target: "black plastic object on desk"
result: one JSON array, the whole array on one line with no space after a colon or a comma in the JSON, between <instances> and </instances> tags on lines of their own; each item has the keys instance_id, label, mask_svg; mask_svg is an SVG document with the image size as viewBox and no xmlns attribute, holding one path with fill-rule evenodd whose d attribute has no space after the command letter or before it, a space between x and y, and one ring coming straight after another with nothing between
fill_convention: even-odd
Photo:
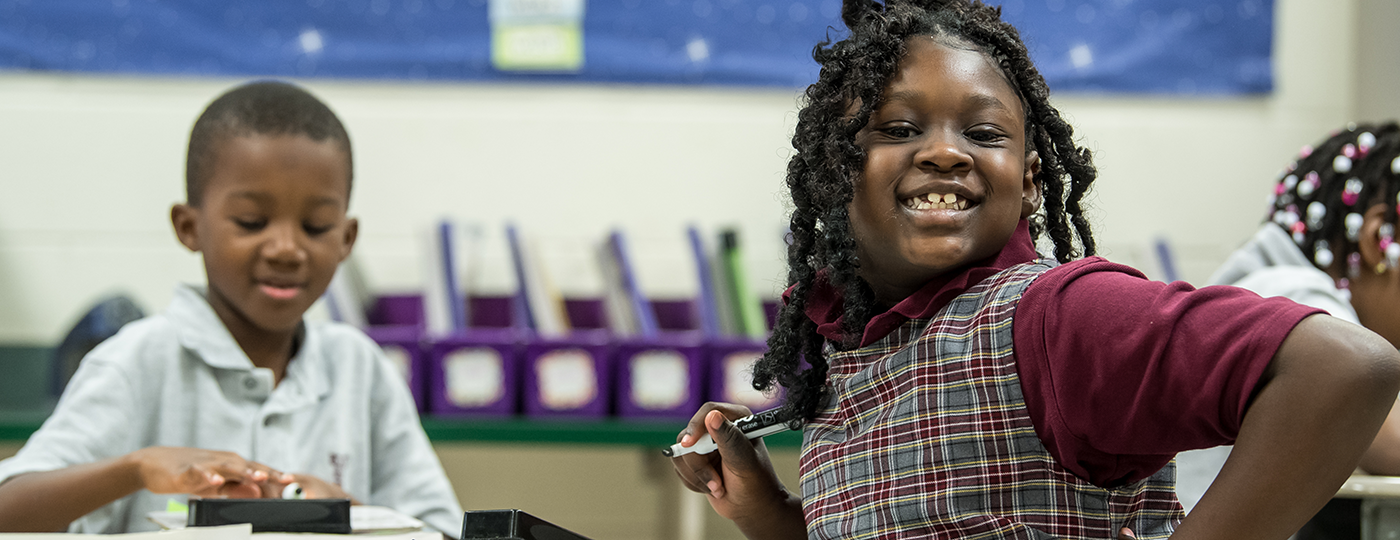
<instances>
[{"instance_id":1,"label":"black plastic object on desk","mask_svg":"<svg viewBox=\"0 0 1400 540\"><path fill-rule=\"evenodd\" d=\"M251 523L253 532L286 532L348 534L352 532L350 517L350 499L218 499L190 498L187 525L191 527Z\"/></svg>"},{"instance_id":2,"label":"black plastic object on desk","mask_svg":"<svg viewBox=\"0 0 1400 540\"><path fill-rule=\"evenodd\" d=\"M465 513L462 540L590 540L585 537L548 522L518 509L468 511Z\"/></svg>"}]
</instances>

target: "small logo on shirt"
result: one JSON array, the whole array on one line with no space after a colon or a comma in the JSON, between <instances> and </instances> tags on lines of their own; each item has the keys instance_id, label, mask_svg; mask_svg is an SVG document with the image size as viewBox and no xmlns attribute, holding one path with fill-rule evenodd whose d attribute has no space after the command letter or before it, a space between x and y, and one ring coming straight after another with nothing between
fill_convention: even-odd
<instances>
[{"instance_id":1,"label":"small logo on shirt","mask_svg":"<svg viewBox=\"0 0 1400 540\"><path fill-rule=\"evenodd\" d=\"M329 461L333 471L333 483L338 486L344 486L343 481L343 477L345 469L349 462L349 458L348 454L343 454L332 452L329 455Z\"/></svg>"}]
</instances>

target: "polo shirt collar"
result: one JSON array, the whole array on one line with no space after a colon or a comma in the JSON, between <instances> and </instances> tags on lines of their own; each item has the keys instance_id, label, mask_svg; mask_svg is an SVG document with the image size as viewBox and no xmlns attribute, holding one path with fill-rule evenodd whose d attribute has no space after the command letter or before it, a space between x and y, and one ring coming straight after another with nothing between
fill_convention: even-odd
<instances>
[{"instance_id":1,"label":"polo shirt collar","mask_svg":"<svg viewBox=\"0 0 1400 540\"><path fill-rule=\"evenodd\" d=\"M175 328L182 347L195 352L195 356L212 368L239 371L252 371L255 367L209 304L205 287L183 284L178 287L166 312L167 317ZM284 386L302 386L305 394L319 399L330 393L331 388L328 370L320 368L321 363L330 361L322 355L319 334L303 321L304 334L298 352L289 363L280 388Z\"/></svg>"},{"instance_id":2,"label":"polo shirt collar","mask_svg":"<svg viewBox=\"0 0 1400 540\"><path fill-rule=\"evenodd\" d=\"M1036 260L1039 256L1030 237L1028 221L1023 219L1019 223L1006 247L991 257L974 262L959 270L935 277L924 286L885 312L875 316L866 325L859 346L863 347L881 339L910 319L930 318L955 298L988 277L1015 265ZM824 337L838 343L843 341L842 318L844 309L841 291L830 284L821 272L808 297L805 315L818 325L817 331Z\"/></svg>"}]
</instances>

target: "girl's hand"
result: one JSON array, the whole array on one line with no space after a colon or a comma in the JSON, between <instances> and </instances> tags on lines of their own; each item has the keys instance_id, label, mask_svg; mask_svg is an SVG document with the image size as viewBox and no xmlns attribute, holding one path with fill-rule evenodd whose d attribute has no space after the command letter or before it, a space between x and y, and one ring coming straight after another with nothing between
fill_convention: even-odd
<instances>
[{"instance_id":1,"label":"girl's hand","mask_svg":"<svg viewBox=\"0 0 1400 540\"><path fill-rule=\"evenodd\" d=\"M255 498L264 497L270 482L291 481L291 476L272 469L262 464L246 460L235 453L182 447L148 447L129 454L129 458L134 460L141 487L154 493L185 493L205 497Z\"/></svg>"},{"instance_id":2,"label":"girl's hand","mask_svg":"<svg viewBox=\"0 0 1400 540\"><path fill-rule=\"evenodd\" d=\"M702 435L708 433L720 448L709 454L687 454L673 459L673 466L681 480L690 490L705 494L715 511L725 518L736 521L744 521L751 517L771 516L777 505L786 502L789 496L776 476L766 448L761 439L748 440L731 421L750 415L750 410L745 406L723 403L706 403L693 417L685 430L678 435L678 442L687 447L692 446Z\"/></svg>"}]
</instances>

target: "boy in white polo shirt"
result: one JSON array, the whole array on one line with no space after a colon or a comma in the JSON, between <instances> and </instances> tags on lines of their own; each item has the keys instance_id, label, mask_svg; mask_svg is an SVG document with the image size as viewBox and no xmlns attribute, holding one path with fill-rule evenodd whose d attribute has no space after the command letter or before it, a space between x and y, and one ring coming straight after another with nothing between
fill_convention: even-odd
<instances>
[{"instance_id":1,"label":"boy in white polo shirt","mask_svg":"<svg viewBox=\"0 0 1400 540\"><path fill-rule=\"evenodd\" d=\"M13 458L0 462L0 531L124 532L155 529L145 516L185 496L278 497L287 484L298 482L309 497L342 498L396 508L453 537L461 531L461 508L419 423L414 403L403 381L373 342L352 326L303 322L303 314L325 290L339 263L349 255L357 235L357 220L347 217L352 174L351 145L343 126L330 109L301 88L274 81L236 87L210 104L192 129L186 172L187 203L174 206L170 217L181 244L203 254L208 287L181 286L165 313L131 324L86 356L51 417Z\"/></svg>"}]
</instances>

